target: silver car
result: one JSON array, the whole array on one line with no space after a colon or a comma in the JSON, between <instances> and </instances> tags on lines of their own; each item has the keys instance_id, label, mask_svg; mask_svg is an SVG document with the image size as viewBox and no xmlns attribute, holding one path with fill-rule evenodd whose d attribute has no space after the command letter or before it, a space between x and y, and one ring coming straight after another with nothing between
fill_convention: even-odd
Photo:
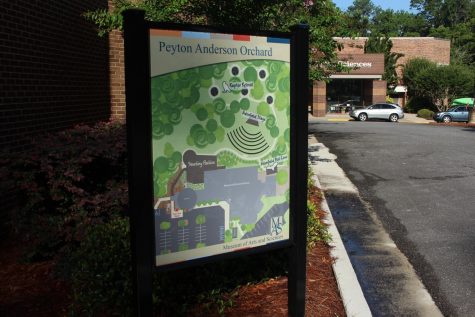
<instances>
[{"instance_id":1,"label":"silver car","mask_svg":"<svg viewBox=\"0 0 475 317\"><path fill-rule=\"evenodd\" d=\"M354 110L349 113L350 117L360 121L365 121L369 119L381 119L388 120L392 122L398 122L398 120L404 118L404 113L402 109L399 105L390 103L378 103L371 105L366 108L362 109Z\"/></svg>"}]
</instances>

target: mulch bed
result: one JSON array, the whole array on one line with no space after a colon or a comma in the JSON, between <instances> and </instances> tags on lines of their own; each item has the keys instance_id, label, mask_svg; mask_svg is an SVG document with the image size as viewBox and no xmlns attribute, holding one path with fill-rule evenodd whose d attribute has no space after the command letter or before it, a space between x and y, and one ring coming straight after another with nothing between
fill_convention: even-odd
<instances>
[{"instance_id":1,"label":"mulch bed","mask_svg":"<svg viewBox=\"0 0 475 317\"><path fill-rule=\"evenodd\" d=\"M12 243L1 246L0 271L0 316L14 317L19 316L45 317L66 316L71 301L70 290L66 284L54 276L53 272L54 262L50 261L34 263L20 263L22 248ZM337 316L345 316L345 311L340 296L332 268L332 259L329 252L329 245L319 241L316 246L309 251L307 257L307 275L306 316L316 317ZM227 309L224 316L235 317L275 317L288 315L287 298L287 277L280 277L258 284L244 286L238 289L232 297L234 303L232 307ZM319 207L322 195L317 188L312 188L310 197ZM320 210L319 217L323 220L324 212Z\"/></svg>"},{"instance_id":2,"label":"mulch bed","mask_svg":"<svg viewBox=\"0 0 475 317\"><path fill-rule=\"evenodd\" d=\"M17 317L31 316L38 317L45 317L66 316L68 307L71 301L69 296L70 292L66 284L55 277L53 271L54 261L50 261L31 263L21 263L20 259L23 251L23 247L10 243L1 247L0 270L0 316Z\"/></svg>"},{"instance_id":3,"label":"mulch bed","mask_svg":"<svg viewBox=\"0 0 475 317\"><path fill-rule=\"evenodd\" d=\"M323 242L320 242L307 253L307 269L306 316L315 317L325 317L346 316L332 267L333 260L330 255L330 247ZM281 277L266 282L255 285L250 285L242 287L234 299L234 306L226 311L226 316L235 317L269 317L288 316L287 285L287 277ZM309 194L310 199L314 202L317 207L321 205L322 195L318 188L312 187ZM324 211L319 208L318 213L319 218L323 221L325 215Z\"/></svg>"}]
</instances>

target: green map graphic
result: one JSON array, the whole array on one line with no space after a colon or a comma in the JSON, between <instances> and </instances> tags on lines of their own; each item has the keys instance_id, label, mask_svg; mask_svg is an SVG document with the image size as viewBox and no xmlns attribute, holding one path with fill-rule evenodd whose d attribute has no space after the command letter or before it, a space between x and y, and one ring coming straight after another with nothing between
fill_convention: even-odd
<instances>
[{"instance_id":1,"label":"green map graphic","mask_svg":"<svg viewBox=\"0 0 475 317\"><path fill-rule=\"evenodd\" d=\"M156 255L164 255L225 244L224 248L235 249L245 246L234 242L268 235L278 236L283 232L288 235L288 216L290 83L289 63L275 60L250 60L202 66L153 77L151 81L152 91L152 123L154 187L156 230Z\"/></svg>"}]
</instances>

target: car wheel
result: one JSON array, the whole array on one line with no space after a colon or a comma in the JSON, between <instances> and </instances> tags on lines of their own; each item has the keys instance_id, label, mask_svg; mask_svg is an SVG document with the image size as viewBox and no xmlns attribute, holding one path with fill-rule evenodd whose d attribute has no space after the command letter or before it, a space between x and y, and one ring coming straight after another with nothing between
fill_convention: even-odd
<instances>
[{"instance_id":1,"label":"car wheel","mask_svg":"<svg viewBox=\"0 0 475 317\"><path fill-rule=\"evenodd\" d=\"M399 116L396 114L391 114L389 117L389 121L394 122L398 122Z\"/></svg>"},{"instance_id":2,"label":"car wheel","mask_svg":"<svg viewBox=\"0 0 475 317\"><path fill-rule=\"evenodd\" d=\"M366 113L362 113L358 115L358 120L361 121L365 121L369 118L368 117Z\"/></svg>"},{"instance_id":3,"label":"car wheel","mask_svg":"<svg viewBox=\"0 0 475 317\"><path fill-rule=\"evenodd\" d=\"M442 122L447 123L448 123L452 122L452 118L449 116L445 116L442 118Z\"/></svg>"}]
</instances>

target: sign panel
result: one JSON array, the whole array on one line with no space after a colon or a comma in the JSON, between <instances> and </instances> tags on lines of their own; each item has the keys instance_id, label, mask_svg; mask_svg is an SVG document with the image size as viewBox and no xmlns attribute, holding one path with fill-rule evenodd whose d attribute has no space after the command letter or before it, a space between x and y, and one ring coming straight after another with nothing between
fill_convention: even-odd
<instances>
[{"instance_id":1,"label":"sign panel","mask_svg":"<svg viewBox=\"0 0 475 317\"><path fill-rule=\"evenodd\" d=\"M155 229L155 263L159 266L267 245L289 239L290 121L290 39L286 38L218 33L195 32L159 29L149 29L152 114L152 145Z\"/></svg>"},{"instance_id":2,"label":"sign panel","mask_svg":"<svg viewBox=\"0 0 475 317\"><path fill-rule=\"evenodd\" d=\"M348 73L344 72L338 74L360 74L365 75L369 74L380 75L384 74L384 54L338 54L339 63L347 67L352 68Z\"/></svg>"}]
</instances>

